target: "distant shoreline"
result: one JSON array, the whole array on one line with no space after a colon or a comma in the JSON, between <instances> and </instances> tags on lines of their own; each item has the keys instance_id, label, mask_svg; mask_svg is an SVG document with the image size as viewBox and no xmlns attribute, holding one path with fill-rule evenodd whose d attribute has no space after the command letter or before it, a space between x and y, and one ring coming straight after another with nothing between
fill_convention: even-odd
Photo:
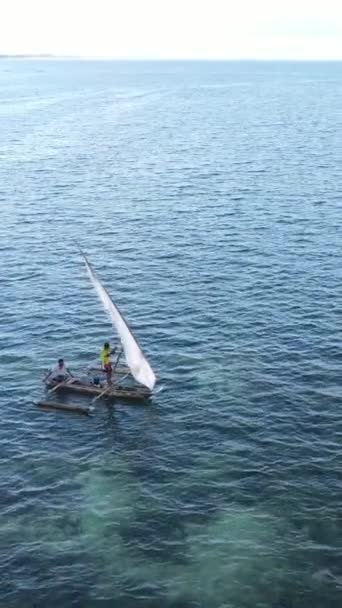
<instances>
[{"instance_id":1,"label":"distant shoreline","mask_svg":"<svg viewBox=\"0 0 342 608\"><path fill-rule=\"evenodd\" d=\"M54 59L63 58L62 56L58 56L50 54L27 55L25 54L0 54L0 60L3 59Z\"/></svg>"}]
</instances>

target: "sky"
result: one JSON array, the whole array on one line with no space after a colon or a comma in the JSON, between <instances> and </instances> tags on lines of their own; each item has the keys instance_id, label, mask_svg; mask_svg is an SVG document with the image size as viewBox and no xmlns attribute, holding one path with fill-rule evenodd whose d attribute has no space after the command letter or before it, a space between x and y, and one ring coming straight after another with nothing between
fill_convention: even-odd
<instances>
[{"instance_id":1,"label":"sky","mask_svg":"<svg viewBox=\"0 0 342 608\"><path fill-rule=\"evenodd\" d=\"M0 0L0 54L32 54L49 53L59 55L69 55L134 59L342 59L342 0L121 0Z\"/></svg>"}]
</instances>

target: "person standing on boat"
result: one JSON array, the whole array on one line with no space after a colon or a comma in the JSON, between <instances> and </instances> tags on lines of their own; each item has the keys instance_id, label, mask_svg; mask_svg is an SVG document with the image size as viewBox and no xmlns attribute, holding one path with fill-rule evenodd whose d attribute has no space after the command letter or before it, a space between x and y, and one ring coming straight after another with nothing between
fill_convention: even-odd
<instances>
[{"instance_id":1,"label":"person standing on boat","mask_svg":"<svg viewBox=\"0 0 342 608\"><path fill-rule=\"evenodd\" d=\"M59 359L56 366L48 373L44 380L45 383L53 381L57 383L62 382L68 380L73 377L73 376L69 370L66 366L63 359Z\"/></svg>"},{"instance_id":2,"label":"person standing on boat","mask_svg":"<svg viewBox=\"0 0 342 608\"><path fill-rule=\"evenodd\" d=\"M115 352L115 348L112 352L109 342L105 342L100 354L101 361L103 370L104 370L106 374L107 384L110 385L112 384L112 374L113 370L112 368L111 355Z\"/></svg>"}]
</instances>

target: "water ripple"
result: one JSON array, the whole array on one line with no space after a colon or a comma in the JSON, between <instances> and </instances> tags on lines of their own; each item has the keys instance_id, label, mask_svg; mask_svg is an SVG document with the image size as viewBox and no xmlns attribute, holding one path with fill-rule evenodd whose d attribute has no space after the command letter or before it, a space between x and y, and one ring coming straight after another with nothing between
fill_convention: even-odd
<instances>
[{"instance_id":1,"label":"water ripple","mask_svg":"<svg viewBox=\"0 0 342 608\"><path fill-rule=\"evenodd\" d=\"M224 608L339 608L341 595L341 420L340 365L341 240L337 186L341 172L341 132L337 64L139 64L90 62L35 62L2 62L0 77L3 94L0 119L5 134L0 143L1 208L0 239L1 260L0 361L2 384L0 543L2 550L0 603L8 608L28 607ZM37 410L33 403L42 393L41 374L57 357L64 356L75 371L96 360L101 343L113 332L91 289L73 241L79 240L133 327L158 374L162 388L150 407L130 408L119 402L111 407L99 404L93 417L86 419Z\"/></svg>"}]
</instances>

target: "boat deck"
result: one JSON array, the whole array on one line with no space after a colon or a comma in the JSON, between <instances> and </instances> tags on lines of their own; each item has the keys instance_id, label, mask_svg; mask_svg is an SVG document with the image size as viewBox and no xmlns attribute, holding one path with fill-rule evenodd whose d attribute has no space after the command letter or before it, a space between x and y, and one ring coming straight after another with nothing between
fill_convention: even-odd
<instances>
[{"instance_id":1,"label":"boat deck","mask_svg":"<svg viewBox=\"0 0 342 608\"><path fill-rule=\"evenodd\" d=\"M61 383L55 390L58 391L66 391L92 397L99 397L102 395L103 399L112 400L120 398L125 399L145 401L151 398L151 392L146 387L128 387L115 384L109 388L93 385L78 380L72 383L68 382Z\"/></svg>"}]
</instances>

